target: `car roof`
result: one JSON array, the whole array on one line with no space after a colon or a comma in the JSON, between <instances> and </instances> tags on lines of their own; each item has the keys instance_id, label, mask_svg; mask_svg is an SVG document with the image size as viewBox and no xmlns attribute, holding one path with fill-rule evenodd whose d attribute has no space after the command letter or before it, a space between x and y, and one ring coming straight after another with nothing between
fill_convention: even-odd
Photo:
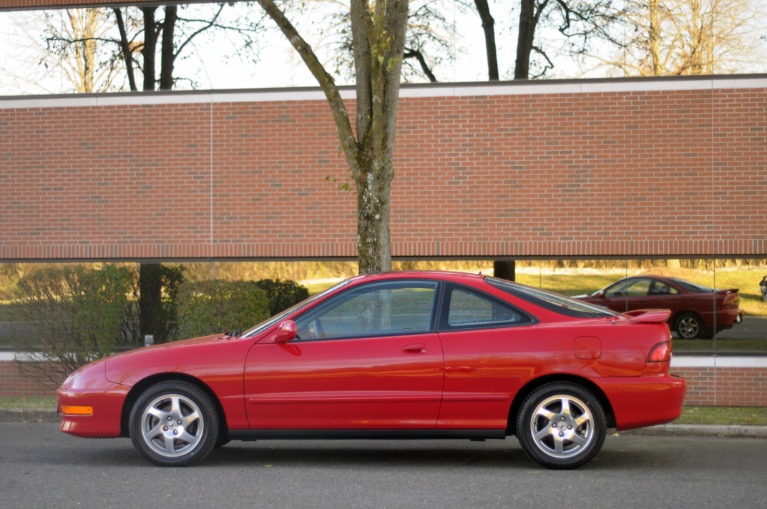
<instances>
[{"instance_id":1,"label":"car roof","mask_svg":"<svg viewBox=\"0 0 767 509\"><path fill-rule=\"evenodd\" d=\"M480 273L472 273L452 271L444 271L428 270L426 271L396 271L373 274L365 274L350 278L355 281L362 280L376 280L399 279L428 279L458 281L479 281L488 276Z\"/></svg>"},{"instance_id":2,"label":"car roof","mask_svg":"<svg viewBox=\"0 0 767 509\"><path fill-rule=\"evenodd\" d=\"M654 279L667 282L673 279L667 276L663 276L652 274L640 274L638 275L630 276L622 279Z\"/></svg>"}]
</instances>

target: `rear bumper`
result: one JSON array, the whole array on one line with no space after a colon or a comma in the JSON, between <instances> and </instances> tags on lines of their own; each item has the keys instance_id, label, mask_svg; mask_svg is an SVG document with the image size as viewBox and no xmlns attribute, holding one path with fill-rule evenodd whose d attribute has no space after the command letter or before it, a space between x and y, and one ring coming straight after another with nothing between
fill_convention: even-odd
<instances>
[{"instance_id":1,"label":"rear bumper","mask_svg":"<svg viewBox=\"0 0 767 509\"><path fill-rule=\"evenodd\" d=\"M645 376L634 378L601 379L597 381L611 403L615 418L617 430L623 430L668 423L678 418L681 414L686 388L686 383L684 379L668 374L652 376Z\"/></svg>"},{"instance_id":2,"label":"rear bumper","mask_svg":"<svg viewBox=\"0 0 767 509\"><path fill-rule=\"evenodd\" d=\"M717 320L716 327L717 331L719 331L732 328L734 325L742 323L744 319L744 312L740 309L735 310L727 311L717 314Z\"/></svg>"}]
</instances>

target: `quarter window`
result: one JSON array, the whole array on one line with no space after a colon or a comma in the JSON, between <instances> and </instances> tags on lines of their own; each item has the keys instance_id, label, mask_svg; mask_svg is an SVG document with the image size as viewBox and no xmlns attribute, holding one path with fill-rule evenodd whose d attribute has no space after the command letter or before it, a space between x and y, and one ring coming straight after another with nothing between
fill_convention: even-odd
<instances>
[{"instance_id":1,"label":"quarter window","mask_svg":"<svg viewBox=\"0 0 767 509\"><path fill-rule=\"evenodd\" d=\"M489 296L461 287L450 287L449 292L449 300L446 324L449 328L487 327L512 325L530 323L531 319L523 313Z\"/></svg>"}]
</instances>

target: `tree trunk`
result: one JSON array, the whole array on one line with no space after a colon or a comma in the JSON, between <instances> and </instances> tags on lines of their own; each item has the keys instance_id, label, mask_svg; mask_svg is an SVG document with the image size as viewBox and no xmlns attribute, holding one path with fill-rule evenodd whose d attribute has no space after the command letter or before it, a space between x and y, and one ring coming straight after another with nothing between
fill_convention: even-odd
<instances>
[{"instance_id":1,"label":"tree trunk","mask_svg":"<svg viewBox=\"0 0 767 509\"><path fill-rule=\"evenodd\" d=\"M358 213L358 269L360 274L386 272L391 270L391 253L389 224L390 212L390 203L389 199L393 177L393 171L390 158L374 154L370 154L361 166L356 184Z\"/></svg>"},{"instance_id":2,"label":"tree trunk","mask_svg":"<svg viewBox=\"0 0 767 509\"><path fill-rule=\"evenodd\" d=\"M142 341L146 335L154 335L154 341L158 343L162 342L166 339L162 336L166 328L165 324L160 323L163 313L161 312L162 304L162 268L160 264L154 263L141 263L139 270L139 314L140 332Z\"/></svg>"},{"instance_id":3,"label":"tree trunk","mask_svg":"<svg viewBox=\"0 0 767 509\"><path fill-rule=\"evenodd\" d=\"M518 27L518 40L515 65L514 76L514 80L527 80L529 77L529 71L530 59L532 51L537 20L535 9L535 4L536 0L521 0L519 24Z\"/></svg>"},{"instance_id":4,"label":"tree trunk","mask_svg":"<svg viewBox=\"0 0 767 509\"><path fill-rule=\"evenodd\" d=\"M143 91L151 91L155 89L155 68L156 54L157 36L155 18L156 7L146 7L142 9L144 17L144 44L142 49L143 65Z\"/></svg>"},{"instance_id":5,"label":"tree trunk","mask_svg":"<svg viewBox=\"0 0 767 509\"><path fill-rule=\"evenodd\" d=\"M391 184L394 176L392 160L398 109L399 90L408 12L408 0L381 0L370 3L366 0L351 0L350 11L356 78L357 114L355 135L343 101L337 87L310 47L272 0L258 0L260 5L278 26L304 61L324 92L334 118L343 150L356 186L358 210L357 250L360 273L372 273L391 270L391 244L389 230Z\"/></svg>"},{"instance_id":6,"label":"tree trunk","mask_svg":"<svg viewBox=\"0 0 767 509\"><path fill-rule=\"evenodd\" d=\"M131 91L137 91L138 89L136 83L133 65L133 60L132 51L128 40L127 33L122 13L119 8L113 8L120 36L120 43L123 60L125 64L129 83L129 87Z\"/></svg>"},{"instance_id":7,"label":"tree trunk","mask_svg":"<svg viewBox=\"0 0 767 509\"><path fill-rule=\"evenodd\" d=\"M160 90L171 90L173 87L173 78L175 54L174 41L174 34L177 17L177 6L174 5L165 7L165 17L162 26L161 68L160 77Z\"/></svg>"},{"instance_id":8,"label":"tree trunk","mask_svg":"<svg viewBox=\"0 0 767 509\"><path fill-rule=\"evenodd\" d=\"M649 13L650 21L648 37L649 47L652 63L652 76L661 76L664 74L664 70L662 66L660 52L660 29L659 6L659 0L649 0Z\"/></svg>"},{"instance_id":9,"label":"tree trunk","mask_svg":"<svg viewBox=\"0 0 767 509\"><path fill-rule=\"evenodd\" d=\"M516 264L515 260L495 260L493 263L494 275L495 277L512 281L516 281L516 273L515 275Z\"/></svg>"},{"instance_id":10,"label":"tree trunk","mask_svg":"<svg viewBox=\"0 0 767 509\"><path fill-rule=\"evenodd\" d=\"M482 22L482 26L484 34L486 50L488 73L488 78L491 82L499 80L499 75L495 37L494 30L494 20L489 11L488 0L475 0L475 6Z\"/></svg>"}]
</instances>

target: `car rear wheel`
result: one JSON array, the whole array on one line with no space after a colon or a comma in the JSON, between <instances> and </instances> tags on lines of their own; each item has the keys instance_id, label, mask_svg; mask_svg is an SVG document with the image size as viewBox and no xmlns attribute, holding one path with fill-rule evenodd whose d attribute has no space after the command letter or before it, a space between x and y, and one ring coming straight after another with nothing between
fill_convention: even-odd
<instances>
[{"instance_id":1,"label":"car rear wheel","mask_svg":"<svg viewBox=\"0 0 767 509\"><path fill-rule=\"evenodd\" d=\"M681 339L698 339L706 335L706 332L704 324L701 318L693 312L684 312L676 320L675 330Z\"/></svg>"},{"instance_id":2,"label":"car rear wheel","mask_svg":"<svg viewBox=\"0 0 767 509\"><path fill-rule=\"evenodd\" d=\"M149 461L160 466L187 466L201 460L209 454L214 447L219 437L219 424L214 405L209 396L197 387L189 383L177 381L166 381L151 386L141 394L132 409L129 422L129 432L133 445L140 454Z\"/></svg>"},{"instance_id":3,"label":"car rear wheel","mask_svg":"<svg viewBox=\"0 0 767 509\"><path fill-rule=\"evenodd\" d=\"M529 456L541 465L554 469L569 469L576 468L590 461L600 450L604 442L606 431L606 419L601 405L593 394L579 385L567 382L557 382L542 386L529 395L523 404L517 418L517 435L522 447Z\"/></svg>"}]
</instances>

